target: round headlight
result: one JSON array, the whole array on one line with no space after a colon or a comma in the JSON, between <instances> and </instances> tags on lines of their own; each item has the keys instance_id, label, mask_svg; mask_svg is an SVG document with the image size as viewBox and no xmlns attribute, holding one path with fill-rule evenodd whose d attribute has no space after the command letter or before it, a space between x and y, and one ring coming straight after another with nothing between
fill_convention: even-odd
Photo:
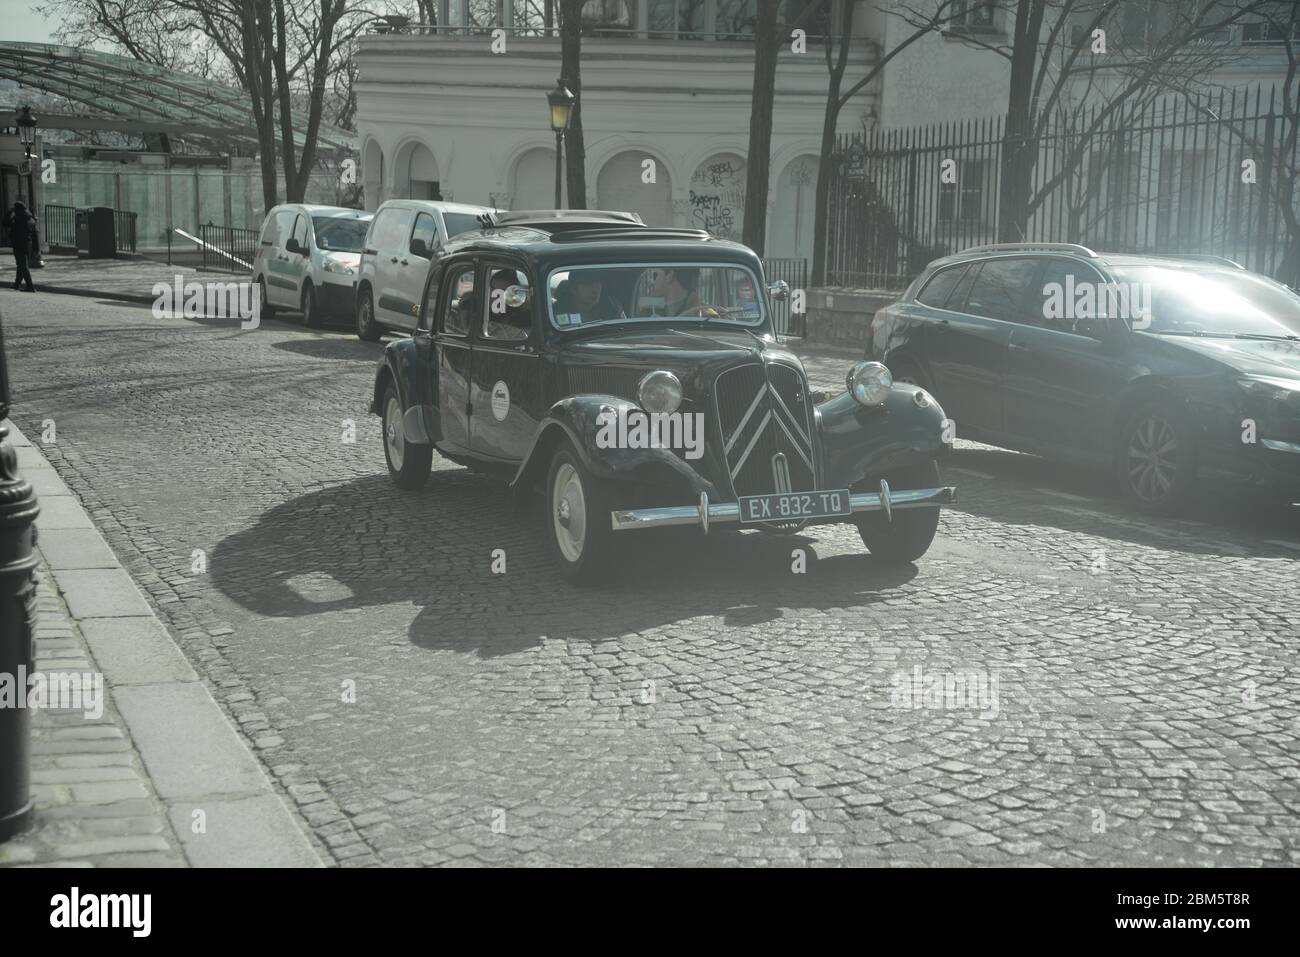
<instances>
[{"instance_id":1,"label":"round headlight","mask_svg":"<svg viewBox=\"0 0 1300 957\"><path fill-rule=\"evenodd\" d=\"M853 366L849 372L846 381L847 389L858 403L865 406L876 406L882 403L889 395L893 382L892 375L886 366L878 362L870 361L860 361Z\"/></svg>"},{"instance_id":2,"label":"round headlight","mask_svg":"<svg viewBox=\"0 0 1300 957\"><path fill-rule=\"evenodd\" d=\"M640 381L638 388L638 397L641 408L650 413L671 413L679 407L682 396L681 384L677 377L671 372L664 370L658 370L646 374Z\"/></svg>"}]
</instances>

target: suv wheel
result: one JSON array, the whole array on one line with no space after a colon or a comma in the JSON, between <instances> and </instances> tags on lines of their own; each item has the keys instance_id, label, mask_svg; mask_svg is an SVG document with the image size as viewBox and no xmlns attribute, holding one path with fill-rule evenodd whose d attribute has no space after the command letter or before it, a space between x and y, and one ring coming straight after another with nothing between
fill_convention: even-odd
<instances>
[{"instance_id":1,"label":"suv wheel","mask_svg":"<svg viewBox=\"0 0 1300 957\"><path fill-rule=\"evenodd\" d=\"M311 328L319 328L321 324L321 318L317 300L317 296L313 284L307 283L304 288L301 306L304 326Z\"/></svg>"},{"instance_id":2,"label":"suv wheel","mask_svg":"<svg viewBox=\"0 0 1300 957\"><path fill-rule=\"evenodd\" d=\"M405 440L402 424L402 407L396 386L390 381L385 390L382 411L382 421L384 452L390 475L397 486L409 490L419 489L426 483L430 474L432 462L432 445L409 442Z\"/></svg>"},{"instance_id":3,"label":"suv wheel","mask_svg":"<svg viewBox=\"0 0 1300 957\"><path fill-rule=\"evenodd\" d=\"M868 512L856 522L862 541L873 556L883 561L893 563L910 563L926 553L936 534L941 509L932 507L900 510L892 515L892 520L882 512ZM893 491L939 487L940 477L937 462L929 462L899 470L883 476ZM862 486L861 491L875 491L876 487Z\"/></svg>"},{"instance_id":4,"label":"suv wheel","mask_svg":"<svg viewBox=\"0 0 1300 957\"><path fill-rule=\"evenodd\" d=\"M590 584L606 579L613 568L614 536L610 521L610 510L604 486L588 472L571 443L566 440L556 448L549 469L546 520L548 541L564 578L578 584Z\"/></svg>"},{"instance_id":5,"label":"suv wheel","mask_svg":"<svg viewBox=\"0 0 1300 957\"><path fill-rule=\"evenodd\" d=\"M1159 514L1171 514L1186 506L1196 483L1197 455L1191 429L1184 415L1174 402L1166 399L1158 399L1144 404L1124 420L1119 431L1116 446L1116 473L1124 494L1142 510Z\"/></svg>"},{"instance_id":6,"label":"suv wheel","mask_svg":"<svg viewBox=\"0 0 1300 957\"><path fill-rule=\"evenodd\" d=\"M374 316L373 296L368 287L359 293L356 314L356 334L360 340L369 342L378 341L384 332L383 328L376 323Z\"/></svg>"}]
</instances>

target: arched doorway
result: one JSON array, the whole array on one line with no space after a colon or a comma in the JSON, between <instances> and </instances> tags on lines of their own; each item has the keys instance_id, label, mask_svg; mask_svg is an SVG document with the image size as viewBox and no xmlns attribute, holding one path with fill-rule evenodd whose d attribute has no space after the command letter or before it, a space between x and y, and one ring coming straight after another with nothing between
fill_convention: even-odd
<instances>
[{"instance_id":1,"label":"arched doorway","mask_svg":"<svg viewBox=\"0 0 1300 957\"><path fill-rule=\"evenodd\" d=\"M555 150L543 147L535 147L524 152L515 163L510 182L510 208L516 210L549 209L554 207Z\"/></svg>"},{"instance_id":2,"label":"arched doorway","mask_svg":"<svg viewBox=\"0 0 1300 957\"><path fill-rule=\"evenodd\" d=\"M442 199L440 176L438 165L430 149L421 142L406 143L397 153L394 174L394 198L426 199Z\"/></svg>"},{"instance_id":3,"label":"arched doorway","mask_svg":"<svg viewBox=\"0 0 1300 957\"><path fill-rule=\"evenodd\" d=\"M642 151L629 150L615 155L604 164L597 177L597 205L599 209L634 212L639 214L645 223L652 226L671 226L673 222L671 179L666 167L654 157ZM653 174L653 182L644 181Z\"/></svg>"},{"instance_id":4,"label":"arched doorway","mask_svg":"<svg viewBox=\"0 0 1300 957\"><path fill-rule=\"evenodd\" d=\"M789 162L778 177L774 208L769 220L766 253L771 258L786 257L803 258L811 261L813 249L813 234L815 218L815 202L818 159L815 155L801 155Z\"/></svg>"}]
</instances>

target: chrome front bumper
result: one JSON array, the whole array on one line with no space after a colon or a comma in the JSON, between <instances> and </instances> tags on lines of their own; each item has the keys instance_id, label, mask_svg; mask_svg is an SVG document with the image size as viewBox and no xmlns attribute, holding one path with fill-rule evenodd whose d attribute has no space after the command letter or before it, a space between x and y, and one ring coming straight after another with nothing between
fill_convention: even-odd
<instances>
[{"instance_id":1,"label":"chrome front bumper","mask_svg":"<svg viewBox=\"0 0 1300 957\"><path fill-rule=\"evenodd\" d=\"M705 493L701 493L699 504L692 506L677 506L616 510L611 513L612 528L616 531L661 527L700 525L706 534L711 524L734 523L740 520L740 503L709 503ZM850 504L852 513L883 511L889 518L894 510L937 506L951 504L956 501L956 488L952 487L891 491L886 481L881 480L879 493L851 493ZM849 516L837 515L805 520L806 524L823 524L849 521ZM763 523L745 523L759 528Z\"/></svg>"}]
</instances>

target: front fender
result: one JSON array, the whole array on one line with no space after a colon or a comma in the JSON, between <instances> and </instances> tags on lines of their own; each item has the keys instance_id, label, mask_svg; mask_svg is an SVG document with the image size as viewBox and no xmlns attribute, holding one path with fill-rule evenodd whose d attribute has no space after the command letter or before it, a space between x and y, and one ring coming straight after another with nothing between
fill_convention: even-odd
<instances>
[{"instance_id":1,"label":"front fender","mask_svg":"<svg viewBox=\"0 0 1300 957\"><path fill-rule=\"evenodd\" d=\"M822 446L824 488L850 488L866 476L879 476L908 466L943 457L950 451L950 444L943 442L945 414L937 402L920 388L905 384L895 384L882 406L868 408L861 405L846 392L816 407L817 423ZM916 394L927 396L928 404L923 407L917 404Z\"/></svg>"},{"instance_id":2,"label":"front fender","mask_svg":"<svg viewBox=\"0 0 1300 957\"><path fill-rule=\"evenodd\" d=\"M427 362L421 361L415 339L409 338L398 340L387 345L381 358L376 374L371 412L381 415L384 390L389 380L395 384L403 411L402 422L405 440L416 444L432 444L441 438L439 415L432 403L432 384L429 380Z\"/></svg>"},{"instance_id":3,"label":"front fender","mask_svg":"<svg viewBox=\"0 0 1300 957\"><path fill-rule=\"evenodd\" d=\"M555 439L562 433L571 441L588 470L600 478L618 481L634 481L650 472L653 467L666 466L681 475L695 493L705 491L714 502L723 498L713 484L670 450L662 448L629 448L607 447L597 440L603 424L598 419L602 411L611 410L616 414L639 409L637 405L624 398L608 395L588 395L570 396L554 404L541 423L530 447L511 484L516 486L525 481L538 469L546 469Z\"/></svg>"}]
</instances>

